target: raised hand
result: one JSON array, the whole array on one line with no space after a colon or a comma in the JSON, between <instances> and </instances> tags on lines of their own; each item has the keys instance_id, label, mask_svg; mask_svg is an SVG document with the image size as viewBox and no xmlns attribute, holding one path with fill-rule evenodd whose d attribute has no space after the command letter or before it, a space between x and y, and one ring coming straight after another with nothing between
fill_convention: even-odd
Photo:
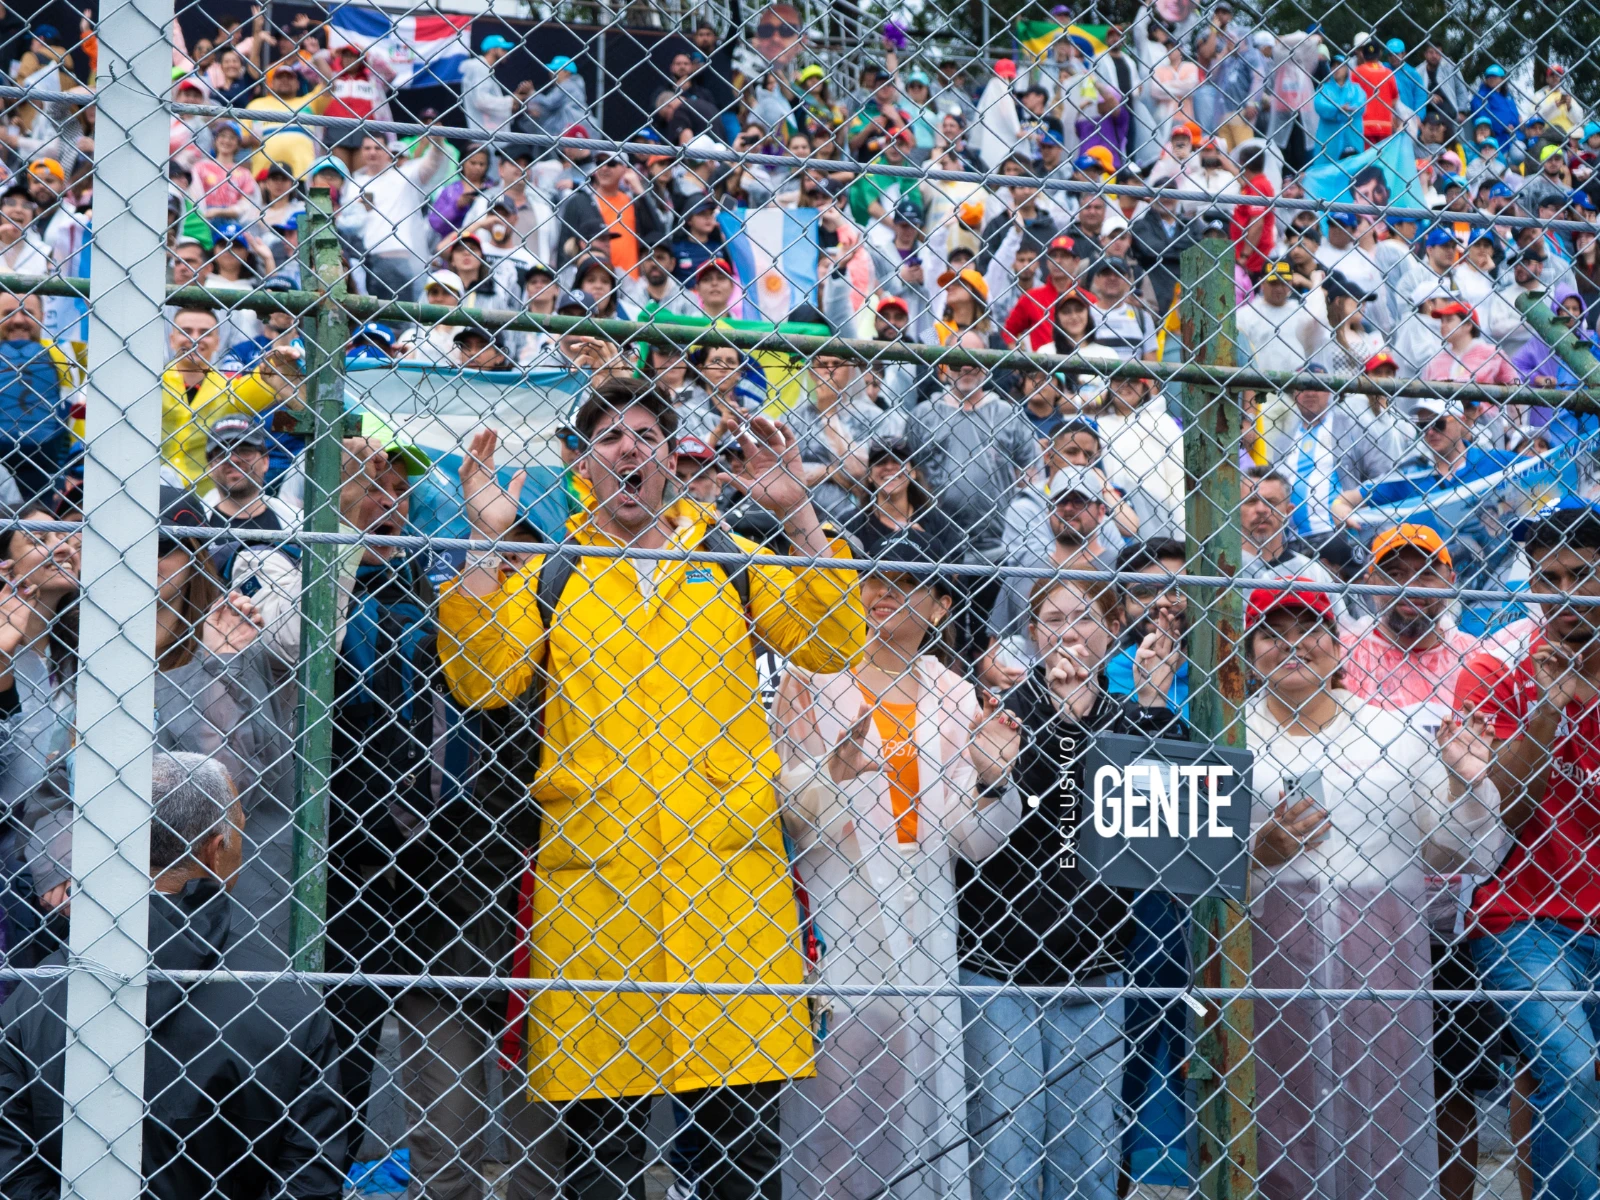
<instances>
[{"instance_id":1,"label":"raised hand","mask_svg":"<svg viewBox=\"0 0 1600 1200\"><path fill-rule=\"evenodd\" d=\"M1305 797L1292 805L1282 797L1271 818L1257 831L1253 852L1257 864L1264 867L1275 867L1288 862L1302 853L1311 851L1321 845L1330 834L1327 812L1310 797Z\"/></svg>"},{"instance_id":2,"label":"raised hand","mask_svg":"<svg viewBox=\"0 0 1600 1200\"><path fill-rule=\"evenodd\" d=\"M854 724L844 732L826 759L829 777L838 785L882 769L882 762L867 750L866 743L872 724L872 708L863 705L863 711Z\"/></svg>"},{"instance_id":3,"label":"raised hand","mask_svg":"<svg viewBox=\"0 0 1600 1200\"><path fill-rule=\"evenodd\" d=\"M1573 700L1589 701L1595 699L1596 689L1581 673L1579 660L1560 646L1547 642L1533 651L1531 657L1535 665L1534 678L1538 693L1538 705L1560 715Z\"/></svg>"},{"instance_id":4,"label":"raised hand","mask_svg":"<svg viewBox=\"0 0 1600 1200\"><path fill-rule=\"evenodd\" d=\"M984 697L971 727L970 758L974 765L980 787L990 788L1005 777L1020 750L1021 740L1020 726L1014 714L1001 708L993 697Z\"/></svg>"},{"instance_id":5,"label":"raised hand","mask_svg":"<svg viewBox=\"0 0 1600 1200\"><path fill-rule=\"evenodd\" d=\"M787 426L764 416L753 416L737 433L744 452L742 470L736 474L725 474L724 478L762 507L783 521L809 503L809 492L804 482L804 467L801 459L798 439Z\"/></svg>"},{"instance_id":6,"label":"raised hand","mask_svg":"<svg viewBox=\"0 0 1600 1200\"><path fill-rule=\"evenodd\" d=\"M254 602L240 592L233 591L217 601L203 623L202 638L207 648L218 655L239 653L255 641L265 623Z\"/></svg>"},{"instance_id":7,"label":"raised hand","mask_svg":"<svg viewBox=\"0 0 1600 1200\"><path fill-rule=\"evenodd\" d=\"M1158 608L1153 628L1144 638L1135 654L1133 665L1138 703L1144 708L1164 708L1182 658L1178 648L1179 639L1176 614L1164 605Z\"/></svg>"},{"instance_id":8,"label":"raised hand","mask_svg":"<svg viewBox=\"0 0 1600 1200\"><path fill-rule=\"evenodd\" d=\"M520 513L519 498L526 480L526 471L519 470L511 477L509 490L499 485L495 457L498 441L498 431L487 427L472 436L467 445L458 474L468 518L475 536L490 539L500 539L514 524Z\"/></svg>"}]
</instances>

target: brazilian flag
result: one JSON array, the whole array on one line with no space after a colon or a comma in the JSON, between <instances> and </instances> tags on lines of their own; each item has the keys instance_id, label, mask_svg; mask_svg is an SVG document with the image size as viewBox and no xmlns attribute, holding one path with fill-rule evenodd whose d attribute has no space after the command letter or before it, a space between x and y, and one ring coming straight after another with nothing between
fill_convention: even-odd
<instances>
[{"instance_id":1,"label":"brazilian flag","mask_svg":"<svg viewBox=\"0 0 1600 1200\"><path fill-rule=\"evenodd\" d=\"M1059 37L1065 34L1084 55L1094 57L1107 51L1106 39L1109 29L1109 25L1075 25L1063 26L1056 21L1018 19L1014 30L1021 47L1036 57L1043 57Z\"/></svg>"}]
</instances>

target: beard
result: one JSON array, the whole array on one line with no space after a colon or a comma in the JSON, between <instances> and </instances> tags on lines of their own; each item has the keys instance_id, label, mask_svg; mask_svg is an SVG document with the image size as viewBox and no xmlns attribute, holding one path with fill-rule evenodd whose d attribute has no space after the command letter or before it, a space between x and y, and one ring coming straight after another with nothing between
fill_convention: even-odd
<instances>
[{"instance_id":1,"label":"beard","mask_svg":"<svg viewBox=\"0 0 1600 1200\"><path fill-rule=\"evenodd\" d=\"M1391 609L1384 614L1383 620L1386 629L1398 638L1409 641L1418 639L1424 636L1434 628L1437 618L1434 614L1418 611L1402 611L1398 609Z\"/></svg>"}]
</instances>

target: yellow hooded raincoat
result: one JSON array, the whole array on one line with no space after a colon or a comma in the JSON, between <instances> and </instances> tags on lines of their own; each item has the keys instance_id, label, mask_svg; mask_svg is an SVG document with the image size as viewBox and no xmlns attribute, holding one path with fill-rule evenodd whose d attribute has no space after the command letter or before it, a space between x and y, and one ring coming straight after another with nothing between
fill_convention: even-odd
<instances>
[{"instance_id":1,"label":"yellow hooded raincoat","mask_svg":"<svg viewBox=\"0 0 1600 1200\"><path fill-rule=\"evenodd\" d=\"M634 563L624 558L581 558L559 606L548 655L547 736L533 793L544 815L533 896L532 971L533 978L795 984L803 978L796 907L773 787L779 768L761 699L751 632L799 667L815 672L845 671L863 646L865 630L855 571L752 566L749 618L721 567L705 563L657 562L653 594L645 598ZM773 996L550 992L534 996L529 1007L529 1092L543 1100L628 1096L776 1080L809 1074L813 1048L805 1001ZM464 705L497 708L525 693L546 651L534 588L539 558L489 598L445 590L439 612L441 654L453 694ZM705 534L705 515L690 502L678 502L675 546L696 548ZM592 544L599 539L585 527L575 539Z\"/></svg>"}]
</instances>

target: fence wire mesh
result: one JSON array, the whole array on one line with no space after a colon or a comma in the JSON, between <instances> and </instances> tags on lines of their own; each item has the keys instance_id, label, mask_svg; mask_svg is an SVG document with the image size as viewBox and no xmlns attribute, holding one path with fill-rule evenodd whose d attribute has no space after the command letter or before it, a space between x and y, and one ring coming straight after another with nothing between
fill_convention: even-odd
<instances>
[{"instance_id":1,"label":"fence wire mesh","mask_svg":"<svg viewBox=\"0 0 1600 1200\"><path fill-rule=\"evenodd\" d=\"M0 999L0 1196L126 1198L413 1196L430 1200L1108 1200L1600 1197L1600 308L1600 23L1592 6L1102 0L1073 6L527 5L386 6L125 0L0 17Z\"/></svg>"}]
</instances>

